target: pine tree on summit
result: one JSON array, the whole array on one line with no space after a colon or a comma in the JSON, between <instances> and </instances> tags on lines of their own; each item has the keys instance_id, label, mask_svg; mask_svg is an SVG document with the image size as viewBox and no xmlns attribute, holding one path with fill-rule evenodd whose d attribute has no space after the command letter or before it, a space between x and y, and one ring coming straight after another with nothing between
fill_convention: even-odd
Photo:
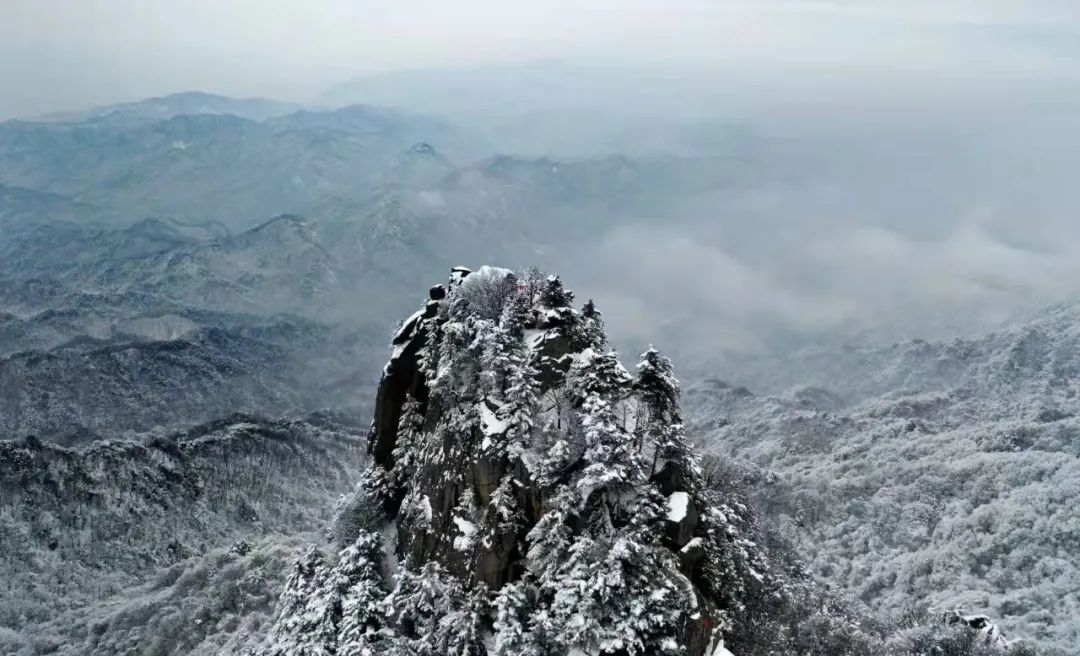
<instances>
[{"instance_id":1,"label":"pine tree on summit","mask_svg":"<svg viewBox=\"0 0 1080 656\"><path fill-rule=\"evenodd\" d=\"M651 475L670 476L678 479L671 482L667 492L672 493L674 487L680 487L689 492L700 493L704 484L700 466L694 458L685 438L680 408L681 391L670 360L662 355L655 348L651 348L642 355L637 367L639 375L634 385L641 399L639 426L639 440L650 441L654 446L653 462L651 466Z\"/></svg>"},{"instance_id":2,"label":"pine tree on summit","mask_svg":"<svg viewBox=\"0 0 1080 656\"><path fill-rule=\"evenodd\" d=\"M559 276L555 275L550 275L544 281L541 287L539 302L544 306L555 309L572 307L574 298L574 294L565 288Z\"/></svg>"},{"instance_id":3,"label":"pine tree on summit","mask_svg":"<svg viewBox=\"0 0 1080 656\"><path fill-rule=\"evenodd\" d=\"M586 350L574 364L568 377L568 384L572 395L579 404L585 449L583 457L584 473L578 485L586 498L593 489L600 489L614 497L619 495L621 488L641 482L641 464L632 436L628 433L618 412L618 405L630 394L632 378L618 360L614 352L599 354Z\"/></svg>"},{"instance_id":4,"label":"pine tree on summit","mask_svg":"<svg viewBox=\"0 0 1080 656\"><path fill-rule=\"evenodd\" d=\"M682 423L678 406L681 394L678 381L674 375L671 362L654 348L650 347L642 356L637 366L638 378L635 385L649 411L649 422L655 425Z\"/></svg>"},{"instance_id":5,"label":"pine tree on summit","mask_svg":"<svg viewBox=\"0 0 1080 656\"><path fill-rule=\"evenodd\" d=\"M600 350L606 346L607 339L604 330L604 323L603 316L596 307L594 302L590 299L584 305L581 312L582 320L582 339L586 348L591 348L595 350Z\"/></svg>"}]
</instances>

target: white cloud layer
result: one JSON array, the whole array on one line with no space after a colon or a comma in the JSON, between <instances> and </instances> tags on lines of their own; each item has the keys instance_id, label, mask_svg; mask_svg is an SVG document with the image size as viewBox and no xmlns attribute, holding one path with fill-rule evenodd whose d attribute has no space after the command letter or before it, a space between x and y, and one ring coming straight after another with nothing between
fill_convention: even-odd
<instances>
[{"instance_id":1,"label":"white cloud layer","mask_svg":"<svg viewBox=\"0 0 1080 656\"><path fill-rule=\"evenodd\" d=\"M859 0L827 2L814 0L601 0L584 4L567 0L358 1L354 0L189 0L185 2L150 2L143 0L85 0L61 3L35 0L4 0L0 25L0 82L5 90L0 116L64 109L193 88L237 94L303 99L342 79L365 72L552 58L666 66L675 70L709 70L717 67L784 72L793 65L835 70L913 71L958 76L997 74L1076 77L1080 4L1061 1L1009 2L1002 0Z\"/></svg>"}]
</instances>

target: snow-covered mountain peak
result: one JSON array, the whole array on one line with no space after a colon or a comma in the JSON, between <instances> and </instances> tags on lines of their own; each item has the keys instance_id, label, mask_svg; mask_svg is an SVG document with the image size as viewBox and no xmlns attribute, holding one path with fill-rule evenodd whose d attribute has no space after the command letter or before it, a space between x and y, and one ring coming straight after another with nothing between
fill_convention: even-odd
<instances>
[{"instance_id":1,"label":"snow-covered mountain peak","mask_svg":"<svg viewBox=\"0 0 1080 656\"><path fill-rule=\"evenodd\" d=\"M590 301L579 309L558 277L485 266L475 271L456 267L448 283L432 288L428 301L399 328L380 386L370 440L373 464L350 506L352 532L333 567L318 557L297 567L265 653L280 654L311 647L356 653L407 650L484 654L535 653L705 654L723 642L723 632L748 620L741 590L774 586L766 561L750 542L740 540L744 518L711 494L679 425L678 390L669 362L653 349L643 355L635 378L607 348L601 315ZM315 608L341 608L340 615L324 615Z\"/></svg>"}]
</instances>

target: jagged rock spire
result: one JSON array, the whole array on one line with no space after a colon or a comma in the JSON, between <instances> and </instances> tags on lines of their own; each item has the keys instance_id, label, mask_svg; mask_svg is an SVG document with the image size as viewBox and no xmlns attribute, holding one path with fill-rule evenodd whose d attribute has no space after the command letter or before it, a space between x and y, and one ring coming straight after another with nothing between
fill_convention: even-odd
<instances>
[{"instance_id":1,"label":"jagged rock spire","mask_svg":"<svg viewBox=\"0 0 1080 656\"><path fill-rule=\"evenodd\" d=\"M653 350L645 355L636 381L606 344L601 315L591 301L580 311L558 277L486 267L474 272L459 266L392 338L393 352L380 384L370 441L373 466L360 487L374 518L358 536L347 563L381 543L384 562L379 579L357 564L334 568L313 561L307 568L327 581L326 598L345 615L364 608L362 617L343 617L338 620L337 654L395 653L530 654L682 654L700 656L720 643L736 604L738 570L749 568L750 557L736 540L726 514L703 489L700 471L682 436L677 385L669 362ZM310 582L297 574L296 585L307 591ZM347 572L362 573L355 582ZM309 608L293 601L289 608Z\"/></svg>"}]
</instances>

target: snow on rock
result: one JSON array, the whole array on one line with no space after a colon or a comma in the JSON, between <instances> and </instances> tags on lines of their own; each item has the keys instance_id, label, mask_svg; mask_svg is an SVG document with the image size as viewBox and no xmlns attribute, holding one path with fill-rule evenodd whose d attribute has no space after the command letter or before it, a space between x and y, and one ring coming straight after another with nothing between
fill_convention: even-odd
<instances>
[{"instance_id":1,"label":"snow on rock","mask_svg":"<svg viewBox=\"0 0 1080 656\"><path fill-rule=\"evenodd\" d=\"M668 511L667 520L674 522L681 522L686 516L689 500L689 496L686 492L680 491L676 491L671 494L668 500Z\"/></svg>"},{"instance_id":2,"label":"snow on rock","mask_svg":"<svg viewBox=\"0 0 1080 656\"><path fill-rule=\"evenodd\" d=\"M472 273L470 268L462 266L458 266L451 269L450 282L453 286L459 284Z\"/></svg>"},{"instance_id":3,"label":"snow on rock","mask_svg":"<svg viewBox=\"0 0 1080 656\"><path fill-rule=\"evenodd\" d=\"M476 525L470 521L458 516L454 516L453 520L458 529L463 534L454 539L454 548L460 551L466 551L470 549L473 543L473 539L477 529Z\"/></svg>"},{"instance_id":4,"label":"snow on rock","mask_svg":"<svg viewBox=\"0 0 1080 656\"><path fill-rule=\"evenodd\" d=\"M719 637L718 639L714 637L715 643L710 643L710 646L706 650L704 656L733 656L735 655L726 648L723 638Z\"/></svg>"},{"instance_id":5,"label":"snow on rock","mask_svg":"<svg viewBox=\"0 0 1080 656\"><path fill-rule=\"evenodd\" d=\"M470 536L474 534L476 530L475 524L459 516L454 516L453 520L458 529L466 536Z\"/></svg>"},{"instance_id":6,"label":"snow on rock","mask_svg":"<svg viewBox=\"0 0 1080 656\"><path fill-rule=\"evenodd\" d=\"M508 426L506 421L498 417L497 408L493 408L490 401L487 398L477 403L480 415L480 423L481 431L484 436L482 448L487 449L491 446L491 437L504 434Z\"/></svg>"},{"instance_id":7,"label":"snow on rock","mask_svg":"<svg viewBox=\"0 0 1080 656\"><path fill-rule=\"evenodd\" d=\"M982 614L964 615L957 611L946 615L946 623L951 624L962 623L977 631L984 639L987 646L1002 650L1007 650L1011 644L1004 636L997 625L987 616Z\"/></svg>"},{"instance_id":8,"label":"snow on rock","mask_svg":"<svg viewBox=\"0 0 1080 656\"><path fill-rule=\"evenodd\" d=\"M497 409L492 407L486 398L478 404L480 412L481 426L483 433L487 436L501 434L507 429L507 424L505 420L501 419L497 416Z\"/></svg>"},{"instance_id":9,"label":"snow on rock","mask_svg":"<svg viewBox=\"0 0 1080 656\"><path fill-rule=\"evenodd\" d=\"M392 343L396 345L406 341L416 324L423 317L424 309L421 309L412 314L402 323L400 327L393 336Z\"/></svg>"},{"instance_id":10,"label":"snow on rock","mask_svg":"<svg viewBox=\"0 0 1080 656\"><path fill-rule=\"evenodd\" d=\"M529 349L534 351L541 347L547 339L550 331L545 329L530 328L524 331L524 339L525 343Z\"/></svg>"},{"instance_id":11,"label":"snow on rock","mask_svg":"<svg viewBox=\"0 0 1080 656\"><path fill-rule=\"evenodd\" d=\"M695 537L682 547L681 552L687 553L696 548L703 546L703 540L699 537Z\"/></svg>"},{"instance_id":12,"label":"snow on rock","mask_svg":"<svg viewBox=\"0 0 1080 656\"><path fill-rule=\"evenodd\" d=\"M469 293L469 290L479 287L490 281L505 279L510 276L514 275L511 270L497 267L487 266L483 266L475 272L464 277L459 284L462 292Z\"/></svg>"}]
</instances>

